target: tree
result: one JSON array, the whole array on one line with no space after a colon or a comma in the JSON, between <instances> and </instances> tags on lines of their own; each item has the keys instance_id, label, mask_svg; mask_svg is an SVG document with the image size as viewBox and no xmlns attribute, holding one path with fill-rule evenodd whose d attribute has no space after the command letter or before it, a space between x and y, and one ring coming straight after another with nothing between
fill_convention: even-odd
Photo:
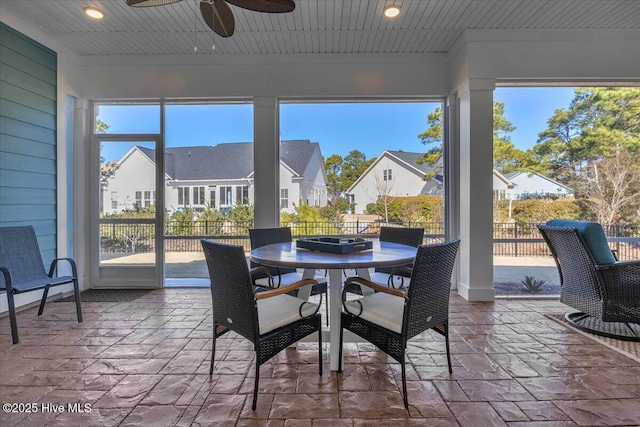
<instances>
[{"instance_id":1,"label":"tree","mask_svg":"<svg viewBox=\"0 0 640 427\"><path fill-rule=\"evenodd\" d=\"M537 142L532 153L553 178L570 186L578 187L590 162L612 157L625 150L634 154L640 154L640 88L577 88L568 109L558 109L547 122L547 129L539 133Z\"/></svg>"},{"instance_id":2,"label":"tree","mask_svg":"<svg viewBox=\"0 0 640 427\"><path fill-rule=\"evenodd\" d=\"M442 145L444 133L443 122L443 113L441 107L437 107L434 111L428 114L427 119L429 126L425 131L418 135L418 137L424 145L436 144L417 160L419 164L426 164L434 167L438 161L442 156ZM436 169L429 175L434 175L440 172L440 171ZM428 176L424 178L430 178L433 176Z\"/></svg>"},{"instance_id":3,"label":"tree","mask_svg":"<svg viewBox=\"0 0 640 427\"><path fill-rule=\"evenodd\" d=\"M343 159L340 155L334 154L325 160L325 164L324 164L327 177L327 189L330 199L333 203L337 199L340 193L343 189L341 185L341 181L340 177L342 170L343 163Z\"/></svg>"},{"instance_id":4,"label":"tree","mask_svg":"<svg viewBox=\"0 0 640 427\"><path fill-rule=\"evenodd\" d=\"M516 170L526 169L531 171L535 166L532 156L514 146L510 139L510 133L514 131L516 127L504 117L504 103L493 101L493 135L494 167L502 173L506 173ZM437 144L426 152L423 156L418 159L418 163L423 164L427 164L435 167L442 154L442 145L444 133L443 120L443 113L441 108L437 107L432 113L428 114L427 119L429 126L425 131L417 136L423 144L428 145ZM424 178L429 178L439 172L440 166Z\"/></svg>"},{"instance_id":5,"label":"tree","mask_svg":"<svg viewBox=\"0 0 640 427\"><path fill-rule=\"evenodd\" d=\"M627 152L622 152L613 157L590 162L586 172L586 185L585 194L587 198L587 205L593 212L598 222L604 225L612 225L620 220L624 209L632 206L637 209L640 202L640 157ZM632 216L638 217L631 212Z\"/></svg>"},{"instance_id":6,"label":"tree","mask_svg":"<svg viewBox=\"0 0 640 427\"><path fill-rule=\"evenodd\" d=\"M115 173L118 167L118 163L115 159L107 162L101 155L100 160L100 181L101 189L104 190L108 185L108 181ZM95 133L100 134L106 134L110 126L99 118L96 118L96 125ZM102 150L102 143L101 148Z\"/></svg>"},{"instance_id":7,"label":"tree","mask_svg":"<svg viewBox=\"0 0 640 427\"><path fill-rule=\"evenodd\" d=\"M348 189L364 172L375 160L376 158L366 159L366 155L358 150L352 150L344 158L340 178L340 188L344 190Z\"/></svg>"},{"instance_id":8,"label":"tree","mask_svg":"<svg viewBox=\"0 0 640 427\"><path fill-rule=\"evenodd\" d=\"M389 222L389 205L393 199L390 195L395 181L395 176L391 176L387 175L387 171L391 172L391 169L388 169L388 163L384 167L384 175L377 174L374 176L375 182L375 188L377 192L378 202L381 203L384 209L384 218L385 222Z\"/></svg>"}]
</instances>

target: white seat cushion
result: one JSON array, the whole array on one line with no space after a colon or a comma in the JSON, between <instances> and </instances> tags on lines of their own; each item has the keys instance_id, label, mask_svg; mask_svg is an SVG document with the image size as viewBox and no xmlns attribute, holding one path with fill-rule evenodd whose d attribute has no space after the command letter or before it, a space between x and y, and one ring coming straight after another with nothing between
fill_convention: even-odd
<instances>
[{"instance_id":1,"label":"white seat cushion","mask_svg":"<svg viewBox=\"0 0 640 427\"><path fill-rule=\"evenodd\" d=\"M294 272L281 275L281 279L280 286L286 286L296 282L302 280L303 276L302 273ZM262 286L269 286L268 278L261 278L256 280L254 284ZM316 275L312 278L316 280L320 283L326 283L327 279L323 276ZM274 286L278 287L278 276L273 276Z\"/></svg>"},{"instance_id":2,"label":"white seat cushion","mask_svg":"<svg viewBox=\"0 0 640 427\"><path fill-rule=\"evenodd\" d=\"M404 298L403 298L379 292L356 300L348 301L345 303L348 312L355 315L360 314L360 306L357 301L362 304L362 312L359 317L361 318L398 333L402 333L402 322L404 310Z\"/></svg>"},{"instance_id":3,"label":"white seat cushion","mask_svg":"<svg viewBox=\"0 0 640 427\"><path fill-rule=\"evenodd\" d=\"M259 329L260 336L264 334L280 327L301 319L299 312L300 306L303 303L302 312L304 317L312 315L318 308L318 304L309 303L286 294L258 300L257 303Z\"/></svg>"}]
</instances>

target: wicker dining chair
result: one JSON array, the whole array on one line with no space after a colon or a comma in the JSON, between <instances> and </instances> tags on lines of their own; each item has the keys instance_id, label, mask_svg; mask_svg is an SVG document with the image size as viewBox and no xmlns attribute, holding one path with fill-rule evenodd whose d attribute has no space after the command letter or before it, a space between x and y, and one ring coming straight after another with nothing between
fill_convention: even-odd
<instances>
[{"instance_id":1,"label":"wicker dining chair","mask_svg":"<svg viewBox=\"0 0 640 427\"><path fill-rule=\"evenodd\" d=\"M282 286L286 286L302 279L302 274L297 272L296 268L275 267L267 266L270 276L266 274L254 273L252 276L257 290L267 290L271 287L278 288ZM290 227L278 227L276 228L270 228L250 229L249 233L251 246L251 250L271 244L292 242L292 235ZM310 296L320 295L321 301L323 294L325 298L325 311L327 326L329 321L329 311L328 288L326 275L316 275L312 278L318 282L318 283L312 287ZM251 265L253 268L266 267L252 261Z\"/></svg>"},{"instance_id":2,"label":"wicker dining chair","mask_svg":"<svg viewBox=\"0 0 640 427\"><path fill-rule=\"evenodd\" d=\"M416 247L423 244L424 236L424 228L410 227L381 227L379 238L380 242L388 242L402 244L409 246ZM401 266L376 268L370 278L372 282L385 285L392 288L403 289L411 274L412 263ZM362 289L357 282L358 276L351 276L346 278L344 287L347 291L358 295L362 295Z\"/></svg>"},{"instance_id":3,"label":"wicker dining chair","mask_svg":"<svg viewBox=\"0 0 640 427\"><path fill-rule=\"evenodd\" d=\"M346 300L346 289L342 292L343 311L341 315L342 327L340 331L340 350L338 371L342 371L342 348L344 330L347 330L369 341L401 364L403 403L408 410L406 382L405 353L408 340L425 331L431 329L444 336L449 373L452 373L449 339L449 324L448 315L451 278L460 240L455 240L439 244L419 246L410 278L407 292L358 278L360 284L371 288L377 292L354 300Z\"/></svg>"},{"instance_id":4,"label":"wicker dining chair","mask_svg":"<svg viewBox=\"0 0 640 427\"><path fill-rule=\"evenodd\" d=\"M253 293L252 282L246 260L243 246L223 244L204 239L200 241L205 255L211 282L213 321L213 340L209 376L213 374L216 344L216 338L228 331L232 331L253 342L256 354L256 368L252 408L256 408L260 366L284 349L314 332L318 332L319 375L322 375L322 349L321 316L318 312L319 305L304 301L287 294L289 290L316 283L314 279L304 279L281 288L257 293Z\"/></svg>"},{"instance_id":5,"label":"wicker dining chair","mask_svg":"<svg viewBox=\"0 0 640 427\"><path fill-rule=\"evenodd\" d=\"M578 311L577 313L570 313L565 317L571 325L594 334L625 340L640 341L639 333L640 329L640 260L630 261L617 261L609 248L604 232L600 224L580 221L562 221L556 220L537 226L549 247L556 263L560 278L560 301ZM624 330L617 331L612 322L626 324Z\"/></svg>"}]
</instances>

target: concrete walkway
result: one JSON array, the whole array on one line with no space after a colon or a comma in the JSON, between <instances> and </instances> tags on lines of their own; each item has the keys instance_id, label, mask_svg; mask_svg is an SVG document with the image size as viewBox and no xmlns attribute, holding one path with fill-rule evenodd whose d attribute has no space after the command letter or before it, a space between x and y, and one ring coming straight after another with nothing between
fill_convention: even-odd
<instances>
[{"instance_id":1,"label":"concrete walkway","mask_svg":"<svg viewBox=\"0 0 640 427\"><path fill-rule=\"evenodd\" d=\"M551 257L511 257L495 256L494 261L494 283L519 283L527 276L533 276L538 279L545 280L548 284L559 285L559 278L556 265ZM179 279L190 278L208 278L208 273L203 254L198 252L168 252L166 256L166 277ZM101 264L112 265L153 264L155 254L147 253L139 254L103 254ZM179 283L185 283L182 279Z\"/></svg>"}]
</instances>

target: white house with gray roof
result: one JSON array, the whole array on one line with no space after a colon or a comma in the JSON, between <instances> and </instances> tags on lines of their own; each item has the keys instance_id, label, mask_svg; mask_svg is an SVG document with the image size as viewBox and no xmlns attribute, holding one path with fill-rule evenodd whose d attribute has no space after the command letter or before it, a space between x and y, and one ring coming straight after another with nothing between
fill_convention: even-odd
<instances>
[{"instance_id":1,"label":"white house with gray roof","mask_svg":"<svg viewBox=\"0 0 640 427\"><path fill-rule=\"evenodd\" d=\"M413 196L421 194L433 194L442 195L444 189L442 175L436 174L428 180L424 180L425 174L439 170L441 165L432 166L417 163L418 158L424 154L399 151L386 150L380 155L351 186L347 191L351 203L355 203L355 214L362 214L366 209L367 204L374 203L382 196L400 197Z\"/></svg>"},{"instance_id":2,"label":"white house with gray roof","mask_svg":"<svg viewBox=\"0 0 640 427\"><path fill-rule=\"evenodd\" d=\"M197 211L209 206L222 211L239 204L253 204L254 199L253 160L253 142L238 143L224 143L213 146L176 147L166 149L165 194L166 209L171 212L190 206ZM280 150L280 205L282 211L293 212L294 206L303 203L321 207L327 204L327 180L319 144L308 140L281 141ZM155 203L156 197L154 189L155 151L139 146L134 146L118 161L116 171L103 188L103 213L116 213L126 209L149 206Z\"/></svg>"},{"instance_id":3,"label":"white house with gray roof","mask_svg":"<svg viewBox=\"0 0 640 427\"><path fill-rule=\"evenodd\" d=\"M400 151L392 151L386 150L370 166L352 185L346 192L351 202L356 204L354 213L359 214L365 213L367 204L374 203L384 195L392 197L401 197L414 196L422 194L444 195L444 182L442 172L442 159L435 165L420 164L416 161L424 154ZM528 195L547 195L552 194L559 197L573 197L573 190L553 180L535 172L514 172L503 175L494 169L493 174L494 197L499 200L506 199L517 200ZM424 179L427 174L434 175L428 179Z\"/></svg>"},{"instance_id":4,"label":"white house with gray roof","mask_svg":"<svg viewBox=\"0 0 640 427\"><path fill-rule=\"evenodd\" d=\"M517 200L529 197L544 197L549 195L560 198L574 198L574 190L545 176L535 172L523 172L517 171L504 174L504 176L512 185L508 188L504 188L504 199Z\"/></svg>"}]
</instances>

